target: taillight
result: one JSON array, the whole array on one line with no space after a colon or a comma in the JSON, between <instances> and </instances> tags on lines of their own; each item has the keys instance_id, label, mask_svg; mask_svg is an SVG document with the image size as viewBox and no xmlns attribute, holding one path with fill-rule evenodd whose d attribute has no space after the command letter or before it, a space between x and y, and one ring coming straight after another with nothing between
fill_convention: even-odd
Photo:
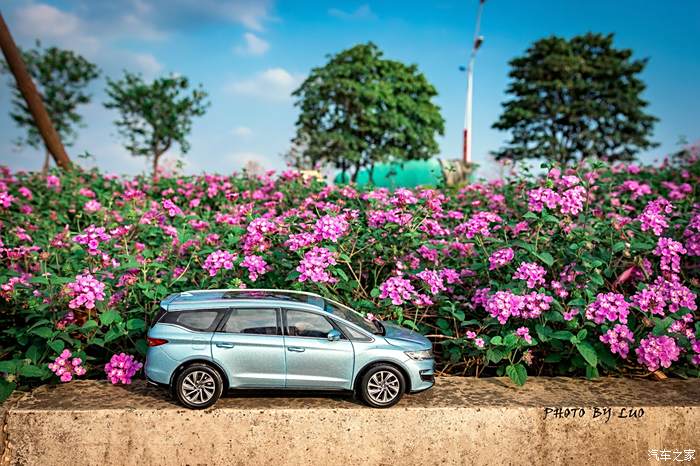
<instances>
[{"instance_id":1,"label":"taillight","mask_svg":"<svg viewBox=\"0 0 700 466\"><path fill-rule=\"evenodd\" d=\"M168 340L164 339L147 337L147 345L150 347L154 347L162 345L168 343Z\"/></svg>"}]
</instances>

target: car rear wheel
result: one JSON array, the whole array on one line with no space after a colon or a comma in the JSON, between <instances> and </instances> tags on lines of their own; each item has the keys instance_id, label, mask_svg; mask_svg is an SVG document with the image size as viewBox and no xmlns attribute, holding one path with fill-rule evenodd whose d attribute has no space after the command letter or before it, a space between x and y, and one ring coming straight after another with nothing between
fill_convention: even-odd
<instances>
[{"instance_id":1,"label":"car rear wheel","mask_svg":"<svg viewBox=\"0 0 700 466\"><path fill-rule=\"evenodd\" d=\"M215 369L205 364L194 364L184 369L178 376L175 385L174 390L177 400L184 406L191 409L203 409L213 405L219 398L223 391L223 382L219 372Z\"/></svg>"},{"instance_id":2,"label":"car rear wheel","mask_svg":"<svg viewBox=\"0 0 700 466\"><path fill-rule=\"evenodd\" d=\"M379 408L386 408L395 405L401 398L405 390L405 380L403 374L394 366L386 364L379 364L369 369L362 378L360 388L360 394L365 403L372 407Z\"/></svg>"}]
</instances>

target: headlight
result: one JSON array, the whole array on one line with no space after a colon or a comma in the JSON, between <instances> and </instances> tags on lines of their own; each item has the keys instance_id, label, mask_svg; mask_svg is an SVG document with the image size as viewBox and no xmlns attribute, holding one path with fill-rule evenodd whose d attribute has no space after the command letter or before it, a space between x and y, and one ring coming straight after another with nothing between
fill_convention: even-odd
<instances>
[{"instance_id":1,"label":"headlight","mask_svg":"<svg viewBox=\"0 0 700 466\"><path fill-rule=\"evenodd\" d=\"M433 359L433 352L431 348L430 350L414 351L409 351L405 352L411 359L418 360L422 360Z\"/></svg>"}]
</instances>

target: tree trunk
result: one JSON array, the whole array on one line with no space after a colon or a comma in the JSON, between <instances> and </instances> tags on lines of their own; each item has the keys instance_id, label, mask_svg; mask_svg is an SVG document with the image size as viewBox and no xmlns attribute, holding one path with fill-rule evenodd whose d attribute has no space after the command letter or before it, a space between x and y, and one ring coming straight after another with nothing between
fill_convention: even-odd
<instances>
[{"instance_id":1,"label":"tree trunk","mask_svg":"<svg viewBox=\"0 0 700 466\"><path fill-rule=\"evenodd\" d=\"M359 173L359 172L361 168L361 165L358 161L355 165L355 169L352 175L351 180L352 183L356 183Z\"/></svg>"},{"instance_id":2,"label":"tree trunk","mask_svg":"<svg viewBox=\"0 0 700 466\"><path fill-rule=\"evenodd\" d=\"M17 87L22 95L33 118L36 126L44 141L46 147L53 157L57 165L64 169L70 169L71 162L43 104L42 100L29 74L1 13L0 16L0 44L8 66L17 83Z\"/></svg>"},{"instance_id":3,"label":"tree trunk","mask_svg":"<svg viewBox=\"0 0 700 466\"><path fill-rule=\"evenodd\" d=\"M46 148L45 150L45 155L44 162L42 168L42 175L45 177L48 173L50 165L50 153Z\"/></svg>"},{"instance_id":4,"label":"tree trunk","mask_svg":"<svg viewBox=\"0 0 700 466\"><path fill-rule=\"evenodd\" d=\"M153 157L153 161L152 168L153 172L152 173L152 178L155 182L158 178L158 166L159 160L162 154L162 152L156 152Z\"/></svg>"},{"instance_id":5,"label":"tree trunk","mask_svg":"<svg viewBox=\"0 0 700 466\"><path fill-rule=\"evenodd\" d=\"M368 171L369 183L369 184L374 185L373 175L374 173L375 164L373 163L371 163Z\"/></svg>"}]
</instances>

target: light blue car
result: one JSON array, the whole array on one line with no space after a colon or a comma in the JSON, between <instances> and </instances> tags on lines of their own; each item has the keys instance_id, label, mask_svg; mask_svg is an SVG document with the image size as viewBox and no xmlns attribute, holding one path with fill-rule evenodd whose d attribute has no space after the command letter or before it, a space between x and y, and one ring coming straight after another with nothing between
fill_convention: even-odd
<instances>
[{"instance_id":1,"label":"light blue car","mask_svg":"<svg viewBox=\"0 0 700 466\"><path fill-rule=\"evenodd\" d=\"M312 293L282 290L234 289L191 291L171 295L161 302L161 309L148 333L148 350L144 372L151 383L169 387L174 397L184 406L194 409L210 407L226 389L282 389L343 390L353 391L370 406L382 409L396 404L405 392L420 392L434 385L434 360L431 342L422 335L394 324L368 319L344 305Z\"/></svg>"}]
</instances>

